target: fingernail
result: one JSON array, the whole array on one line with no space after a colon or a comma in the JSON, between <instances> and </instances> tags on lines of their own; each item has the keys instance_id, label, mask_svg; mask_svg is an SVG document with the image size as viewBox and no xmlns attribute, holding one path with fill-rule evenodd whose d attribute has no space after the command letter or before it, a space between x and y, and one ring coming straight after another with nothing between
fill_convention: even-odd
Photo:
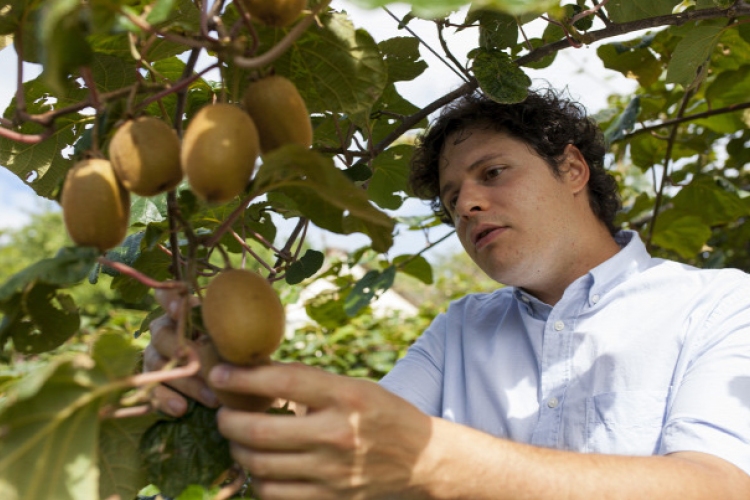
<instances>
[{"instance_id":1,"label":"fingernail","mask_svg":"<svg viewBox=\"0 0 750 500\"><path fill-rule=\"evenodd\" d=\"M167 401L167 406L174 416L178 416L183 414L186 410L186 402L183 400L178 398L174 398Z\"/></svg>"},{"instance_id":2,"label":"fingernail","mask_svg":"<svg viewBox=\"0 0 750 500\"><path fill-rule=\"evenodd\" d=\"M221 386L225 385L229 378L229 370L226 366L218 365L213 368L209 374L209 379L212 384L217 386Z\"/></svg>"},{"instance_id":3,"label":"fingernail","mask_svg":"<svg viewBox=\"0 0 750 500\"><path fill-rule=\"evenodd\" d=\"M201 398L206 405L211 407L213 406L217 406L219 402L215 394L208 388L204 387L200 392Z\"/></svg>"}]
</instances>

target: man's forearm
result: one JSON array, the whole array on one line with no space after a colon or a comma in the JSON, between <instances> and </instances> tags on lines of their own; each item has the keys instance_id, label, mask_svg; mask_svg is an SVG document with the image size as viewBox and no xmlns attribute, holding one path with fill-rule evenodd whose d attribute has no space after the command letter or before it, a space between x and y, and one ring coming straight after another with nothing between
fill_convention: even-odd
<instances>
[{"instance_id":1,"label":"man's forearm","mask_svg":"<svg viewBox=\"0 0 750 500\"><path fill-rule=\"evenodd\" d=\"M433 419L433 436L415 468L414 480L422 498L487 500L524 499L584 500L599 499L616 500L654 498L662 500L747 500L750 496L750 477L734 466L720 459L700 453L681 453L670 456L638 457L578 453L546 449L495 438L475 430L439 419Z\"/></svg>"}]
</instances>

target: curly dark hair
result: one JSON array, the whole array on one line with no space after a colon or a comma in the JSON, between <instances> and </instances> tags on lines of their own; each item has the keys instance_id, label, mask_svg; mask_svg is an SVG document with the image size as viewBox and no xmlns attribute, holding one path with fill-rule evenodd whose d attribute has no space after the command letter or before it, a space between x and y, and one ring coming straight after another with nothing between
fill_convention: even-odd
<instances>
[{"instance_id":1,"label":"curly dark hair","mask_svg":"<svg viewBox=\"0 0 750 500\"><path fill-rule=\"evenodd\" d=\"M576 145L589 165L588 194L592 210L599 219L604 222L613 235L618 229L614 224L614 219L621 206L617 181L604 169L605 142L602 132L580 103L561 97L552 89L536 91L530 91L528 96L523 102L512 104L500 104L477 92L465 96L444 107L439 116L418 141L412 161L409 183L412 192L421 199L429 200L432 210L447 224L454 225L440 199L439 178L439 161L446 138L452 134L470 127L483 126L504 132L530 145L538 155L548 163L554 175L559 177L563 151L568 144Z\"/></svg>"}]
</instances>

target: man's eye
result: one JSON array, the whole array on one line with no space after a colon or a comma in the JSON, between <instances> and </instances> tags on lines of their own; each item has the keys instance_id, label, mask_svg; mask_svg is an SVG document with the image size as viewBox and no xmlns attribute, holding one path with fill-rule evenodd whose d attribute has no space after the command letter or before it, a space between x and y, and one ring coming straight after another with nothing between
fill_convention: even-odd
<instances>
[{"instance_id":1,"label":"man's eye","mask_svg":"<svg viewBox=\"0 0 750 500\"><path fill-rule=\"evenodd\" d=\"M495 167L488 168L485 174L489 180L498 176L503 172L504 168L499 166Z\"/></svg>"}]
</instances>

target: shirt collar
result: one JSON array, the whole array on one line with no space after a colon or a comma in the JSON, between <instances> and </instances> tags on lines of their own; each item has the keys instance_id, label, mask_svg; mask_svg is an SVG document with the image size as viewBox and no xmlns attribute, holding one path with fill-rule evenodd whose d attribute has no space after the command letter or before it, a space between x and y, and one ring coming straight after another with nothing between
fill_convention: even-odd
<instances>
[{"instance_id":1,"label":"shirt collar","mask_svg":"<svg viewBox=\"0 0 750 500\"><path fill-rule=\"evenodd\" d=\"M625 281L649 267L651 258L637 231L621 230L615 236L615 240L622 249L616 254L587 273L590 278L589 301L592 305L599 301L604 295Z\"/></svg>"},{"instance_id":2,"label":"shirt collar","mask_svg":"<svg viewBox=\"0 0 750 500\"><path fill-rule=\"evenodd\" d=\"M593 306L601 300L607 293L632 276L641 272L649 267L651 257L637 232L630 230L621 230L614 237L621 250L609 259L594 268L567 287L585 287L589 306ZM540 301L535 297L516 287L513 292L516 299L522 303L529 313L535 313L545 317L549 314L550 306Z\"/></svg>"}]
</instances>

